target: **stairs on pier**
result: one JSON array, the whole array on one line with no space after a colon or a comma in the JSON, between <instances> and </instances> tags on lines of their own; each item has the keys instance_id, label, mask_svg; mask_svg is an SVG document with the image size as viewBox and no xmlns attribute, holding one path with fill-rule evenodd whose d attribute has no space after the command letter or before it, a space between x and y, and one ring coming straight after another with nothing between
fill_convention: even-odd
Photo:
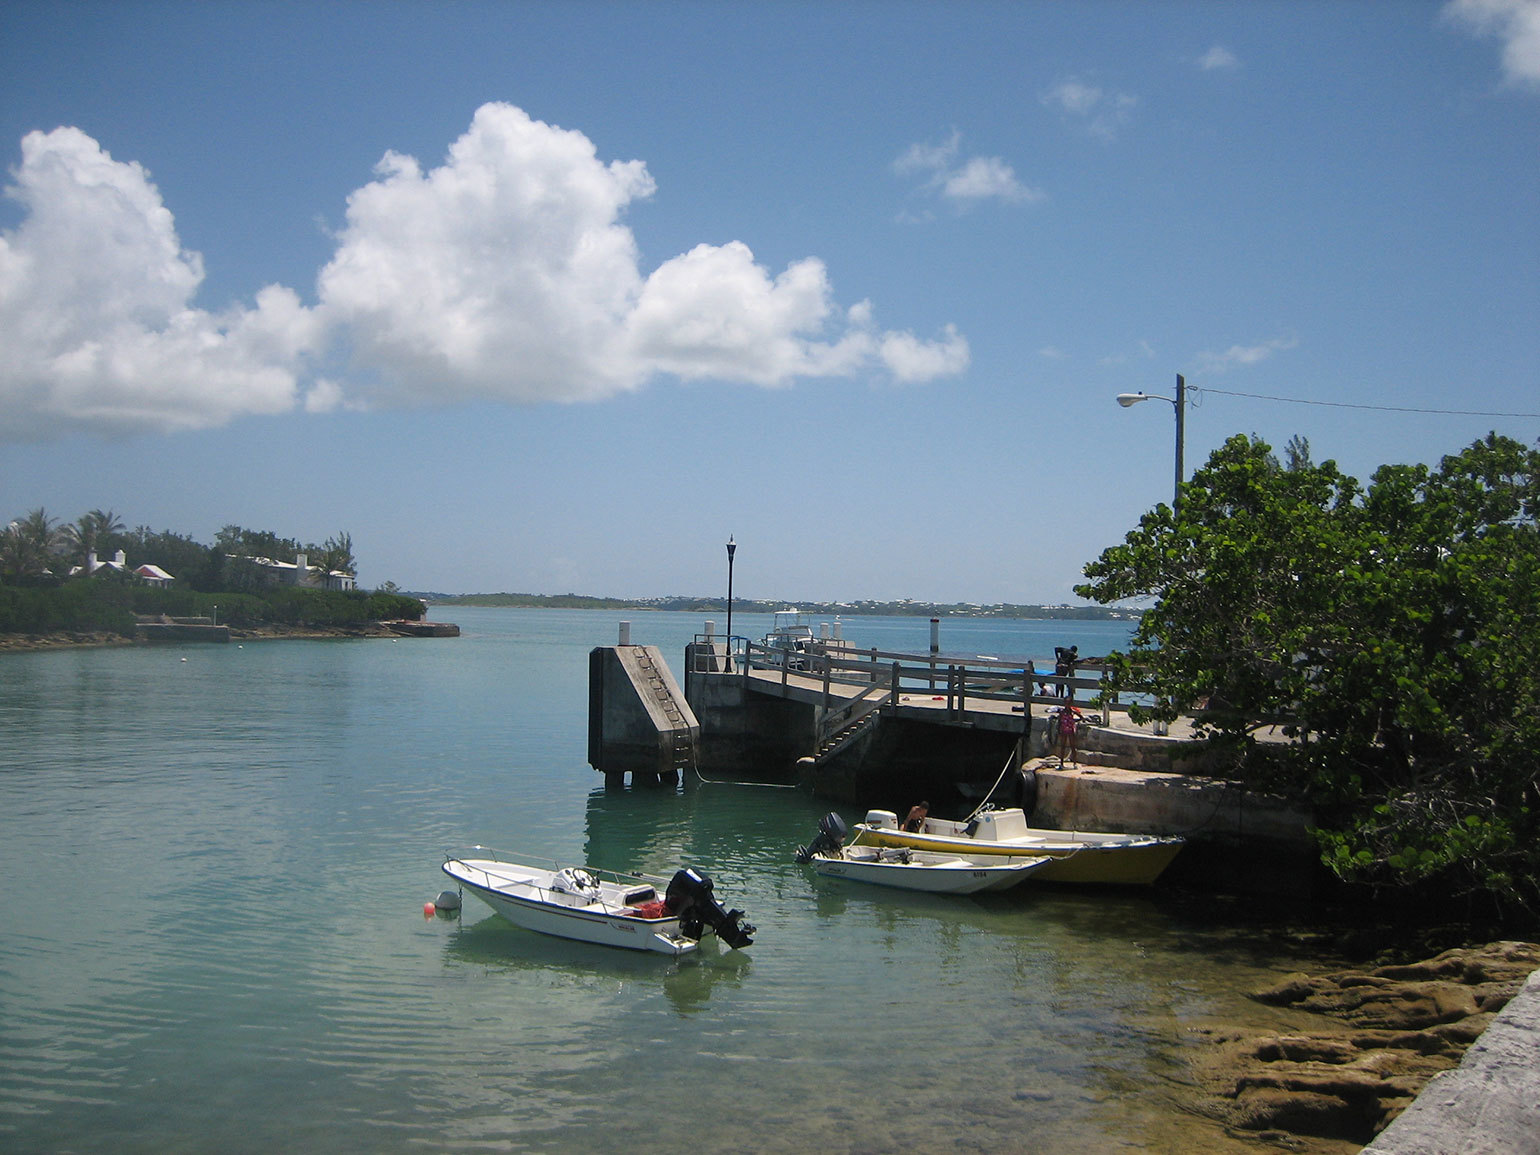
<instances>
[{"instance_id":1,"label":"stairs on pier","mask_svg":"<svg viewBox=\"0 0 1540 1155\"><path fill-rule=\"evenodd\" d=\"M813 756L814 764L821 764L831 759L877 727L881 720L883 707L893 699L891 689L874 687L871 692L875 697L861 696L825 720L823 731Z\"/></svg>"}]
</instances>

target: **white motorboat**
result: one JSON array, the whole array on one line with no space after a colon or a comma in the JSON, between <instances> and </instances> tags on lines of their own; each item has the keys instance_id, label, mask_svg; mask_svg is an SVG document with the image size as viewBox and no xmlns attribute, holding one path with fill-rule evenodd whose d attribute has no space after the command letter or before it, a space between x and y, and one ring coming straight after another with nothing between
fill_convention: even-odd
<instances>
[{"instance_id":1,"label":"white motorboat","mask_svg":"<svg viewBox=\"0 0 1540 1155\"><path fill-rule=\"evenodd\" d=\"M800 610L791 608L773 612L771 631L766 634L761 643L765 651L765 660L772 665L782 665L791 670L802 670L808 668L808 656L813 647L815 639L812 627Z\"/></svg>"},{"instance_id":2,"label":"white motorboat","mask_svg":"<svg viewBox=\"0 0 1540 1155\"><path fill-rule=\"evenodd\" d=\"M894 811L868 810L865 821L856 825L852 844L916 849L973 856L996 855L1049 857L1053 864L1035 876L1040 881L1134 885L1151 885L1183 848L1184 838L1088 831L1066 831L1029 827L1021 808L983 809L964 821L925 817L919 830L902 829Z\"/></svg>"},{"instance_id":3,"label":"white motorboat","mask_svg":"<svg viewBox=\"0 0 1540 1155\"><path fill-rule=\"evenodd\" d=\"M640 874L620 874L587 867L564 867L557 863L519 860L481 846L447 854L442 871L515 925L547 935L633 950L653 951L676 956L696 951L704 934L713 933L734 950L751 945L756 928L740 921L743 911L725 909L714 899L712 879L690 867L678 870L671 880Z\"/></svg>"},{"instance_id":4,"label":"white motorboat","mask_svg":"<svg viewBox=\"0 0 1540 1155\"><path fill-rule=\"evenodd\" d=\"M843 844L846 828L837 813L830 812L819 823L819 835L796 855L798 862L811 865L820 875L930 893L971 894L1009 889L1050 866L1052 859L1040 856L971 856L898 847Z\"/></svg>"}]
</instances>

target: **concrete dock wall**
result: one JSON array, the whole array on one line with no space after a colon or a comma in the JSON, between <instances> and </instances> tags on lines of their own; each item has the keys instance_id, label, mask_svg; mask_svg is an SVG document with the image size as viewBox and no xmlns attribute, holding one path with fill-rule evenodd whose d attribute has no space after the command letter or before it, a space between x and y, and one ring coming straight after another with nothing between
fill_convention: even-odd
<instances>
[{"instance_id":1,"label":"concrete dock wall","mask_svg":"<svg viewBox=\"0 0 1540 1155\"><path fill-rule=\"evenodd\" d=\"M749 693L741 677L722 676L708 667L721 658L707 652L699 663L687 656L684 694L702 727L697 762L708 777L792 779L798 759L812 749L816 742L817 710L802 703Z\"/></svg>"},{"instance_id":2,"label":"concrete dock wall","mask_svg":"<svg viewBox=\"0 0 1540 1155\"><path fill-rule=\"evenodd\" d=\"M1536 1155L1540 1150L1540 972L1535 972L1465 1055L1458 1067L1432 1078L1412 1104L1363 1150L1363 1155Z\"/></svg>"},{"instance_id":3,"label":"concrete dock wall","mask_svg":"<svg viewBox=\"0 0 1540 1155\"><path fill-rule=\"evenodd\" d=\"M1060 768L1051 762L1035 766L1038 786L1037 819L1055 827L1175 835L1201 834L1208 840L1238 845L1262 841L1300 847L1312 847L1310 814L1281 800L1245 790L1234 783L1177 774L1085 765Z\"/></svg>"},{"instance_id":4,"label":"concrete dock wall","mask_svg":"<svg viewBox=\"0 0 1540 1155\"><path fill-rule=\"evenodd\" d=\"M623 645L596 648L590 652L589 763L612 781L623 780L625 773L656 779L676 775L693 761L701 727L657 647Z\"/></svg>"},{"instance_id":5,"label":"concrete dock wall","mask_svg":"<svg viewBox=\"0 0 1540 1155\"><path fill-rule=\"evenodd\" d=\"M1164 877L1173 882L1238 893L1304 897L1311 893L1321 870L1309 812L1223 780L1101 766L1059 767L1040 761L1032 765L1038 789L1033 824L1059 828L1182 836L1188 844Z\"/></svg>"},{"instance_id":6,"label":"concrete dock wall","mask_svg":"<svg viewBox=\"0 0 1540 1155\"><path fill-rule=\"evenodd\" d=\"M230 636L229 626L192 622L140 622L135 625L136 636L143 640L151 642L199 642L228 643Z\"/></svg>"}]
</instances>

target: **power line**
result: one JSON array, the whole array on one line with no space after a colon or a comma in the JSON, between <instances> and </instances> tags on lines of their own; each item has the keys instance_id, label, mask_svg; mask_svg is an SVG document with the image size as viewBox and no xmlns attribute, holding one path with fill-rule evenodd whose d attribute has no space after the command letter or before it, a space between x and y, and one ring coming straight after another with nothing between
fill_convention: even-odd
<instances>
[{"instance_id":1,"label":"power line","mask_svg":"<svg viewBox=\"0 0 1540 1155\"><path fill-rule=\"evenodd\" d=\"M1376 405L1310 400L1212 389L1205 387L1201 392L1295 404L1379 411L1439 415L1520 418L1540 418L1540 413L1474 411Z\"/></svg>"}]
</instances>

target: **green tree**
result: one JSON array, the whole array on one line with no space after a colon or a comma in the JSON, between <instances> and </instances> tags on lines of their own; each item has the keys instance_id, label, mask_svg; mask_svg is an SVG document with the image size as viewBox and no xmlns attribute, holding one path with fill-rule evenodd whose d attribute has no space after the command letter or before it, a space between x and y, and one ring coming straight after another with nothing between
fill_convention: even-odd
<instances>
[{"instance_id":1,"label":"green tree","mask_svg":"<svg viewBox=\"0 0 1540 1155\"><path fill-rule=\"evenodd\" d=\"M253 531L234 525L227 525L216 534L215 547L226 554L250 558L263 558L283 562L292 562L297 554L306 550L296 540L281 538L269 531Z\"/></svg>"},{"instance_id":2,"label":"green tree","mask_svg":"<svg viewBox=\"0 0 1540 1155\"><path fill-rule=\"evenodd\" d=\"M218 589L218 577L222 570L222 555L189 537L166 530L157 532L146 526L138 526L126 536L126 547L136 564L154 564L171 574L180 587L198 590Z\"/></svg>"},{"instance_id":3,"label":"green tree","mask_svg":"<svg viewBox=\"0 0 1540 1155\"><path fill-rule=\"evenodd\" d=\"M1153 597L1118 672L1125 685L1154 694L1164 715L1199 706L1201 730L1233 753L1238 771L1316 806L1325 861L1343 877L1383 884L1433 882L1444 892L1484 892L1540 910L1540 853L1535 848L1537 801L1533 753L1540 745L1540 542L1540 454L1494 434L1431 469L1421 466L1382 466L1366 492L1329 462L1311 465L1306 447L1291 446L1289 469L1279 465L1264 442L1232 437L1184 487L1181 510L1158 506L1125 540L1088 566L1079 594L1100 601ZM1258 745L1258 730L1277 725L1287 742Z\"/></svg>"},{"instance_id":4,"label":"green tree","mask_svg":"<svg viewBox=\"0 0 1540 1155\"><path fill-rule=\"evenodd\" d=\"M60 553L63 543L56 519L49 516L44 508L39 507L22 518L10 523L0 537L0 574L12 581L35 581L50 575L54 566L60 561Z\"/></svg>"},{"instance_id":5,"label":"green tree","mask_svg":"<svg viewBox=\"0 0 1540 1155\"><path fill-rule=\"evenodd\" d=\"M311 563L319 567L324 575L336 572L355 574L356 566L352 550L351 536L345 530L335 537L327 539L321 547L311 547Z\"/></svg>"},{"instance_id":6,"label":"green tree","mask_svg":"<svg viewBox=\"0 0 1540 1155\"><path fill-rule=\"evenodd\" d=\"M82 566L86 565L89 554L96 553L99 559L104 559L107 550L117 548L115 542L124 533L125 527L114 511L97 509L84 514L73 523L68 523L60 528L61 537L73 561Z\"/></svg>"}]
</instances>

